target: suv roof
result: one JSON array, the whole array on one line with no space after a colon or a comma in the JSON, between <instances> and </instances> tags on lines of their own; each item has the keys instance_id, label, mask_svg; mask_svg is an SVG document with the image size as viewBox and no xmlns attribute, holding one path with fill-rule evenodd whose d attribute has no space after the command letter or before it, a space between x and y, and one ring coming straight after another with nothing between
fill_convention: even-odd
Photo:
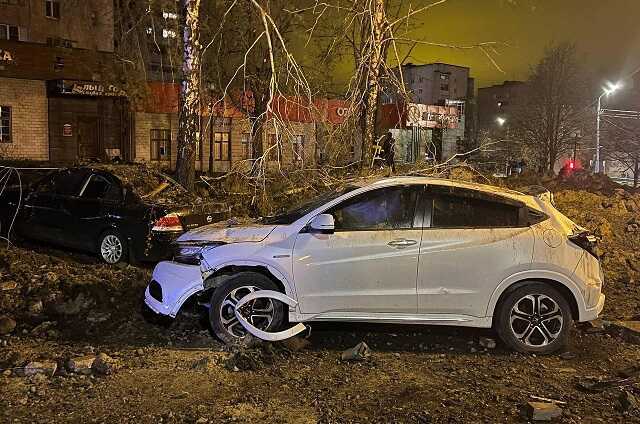
<instances>
[{"instance_id":1,"label":"suv roof","mask_svg":"<svg viewBox=\"0 0 640 424\"><path fill-rule=\"evenodd\" d=\"M383 185L406 184L426 184L465 188L481 191L493 194L499 195L517 200L524 201L531 199L531 196L517 191L489 185L477 183L433 177L399 176L398 177L384 178L375 181L370 185Z\"/></svg>"}]
</instances>

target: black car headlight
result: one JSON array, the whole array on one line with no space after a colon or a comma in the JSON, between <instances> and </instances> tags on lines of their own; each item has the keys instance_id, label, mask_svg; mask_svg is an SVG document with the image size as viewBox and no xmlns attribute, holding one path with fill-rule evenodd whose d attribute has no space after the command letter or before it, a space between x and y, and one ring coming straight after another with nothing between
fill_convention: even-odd
<instances>
[{"instance_id":1,"label":"black car headlight","mask_svg":"<svg viewBox=\"0 0 640 424\"><path fill-rule=\"evenodd\" d=\"M181 242L173 244L173 261L180 263L194 265L200 265L202 258L202 254L205 249L219 246L223 244L218 242Z\"/></svg>"}]
</instances>

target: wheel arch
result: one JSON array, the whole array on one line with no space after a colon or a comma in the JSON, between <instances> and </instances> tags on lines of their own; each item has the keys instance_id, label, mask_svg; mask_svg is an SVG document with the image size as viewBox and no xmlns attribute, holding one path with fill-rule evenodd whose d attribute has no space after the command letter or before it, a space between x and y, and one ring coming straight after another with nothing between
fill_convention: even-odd
<instances>
[{"instance_id":1,"label":"wheel arch","mask_svg":"<svg viewBox=\"0 0 640 424\"><path fill-rule=\"evenodd\" d=\"M209 292L223 284L231 276L241 272L255 272L265 276L273 281L281 292L294 299L297 299L294 287L284 275L276 268L268 264L259 262L246 261L236 262L226 263L217 267L209 272L204 279L203 284L205 292Z\"/></svg>"},{"instance_id":2,"label":"wheel arch","mask_svg":"<svg viewBox=\"0 0 640 424\"><path fill-rule=\"evenodd\" d=\"M535 282L545 283L558 290L568 303L571 309L572 316L575 321L580 321L580 317L585 313L585 307L584 296L575 283L563 275L551 272L547 273L539 273L521 273L511 277L502 282L496 289L492 295L487 310L487 316L492 316L494 324L498 314L496 312L507 295L518 288L528 283Z\"/></svg>"}]
</instances>

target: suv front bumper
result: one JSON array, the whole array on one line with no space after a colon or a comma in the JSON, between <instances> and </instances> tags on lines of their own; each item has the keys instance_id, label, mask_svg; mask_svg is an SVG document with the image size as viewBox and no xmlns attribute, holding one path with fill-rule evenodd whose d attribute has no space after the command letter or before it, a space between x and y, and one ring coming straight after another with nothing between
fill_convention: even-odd
<instances>
[{"instance_id":1,"label":"suv front bumper","mask_svg":"<svg viewBox=\"0 0 640 424\"><path fill-rule=\"evenodd\" d=\"M168 261L159 262L153 271L152 280L145 290L145 304L156 313L172 317L176 316L180 308L185 301L194 294L204 289L200 267L196 265L191 265Z\"/></svg>"},{"instance_id":2,"label":"suv front bumper","mask_svg":"<svg viewBox=\"0 0 640 424\"><path fill-rule=\"evenodd\" d=\"M600 294L597 304L593 307L589 309L586 309L583 315L580 319L581 322L596 320L601 313L604 307L605 299L605 295L601 293Z\"/></svg>"}]
</instances>

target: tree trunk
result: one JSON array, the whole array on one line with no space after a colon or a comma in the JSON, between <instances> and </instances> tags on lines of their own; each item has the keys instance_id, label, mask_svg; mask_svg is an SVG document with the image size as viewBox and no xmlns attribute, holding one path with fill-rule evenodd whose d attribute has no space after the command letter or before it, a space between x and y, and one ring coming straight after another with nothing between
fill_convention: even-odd
<instances>
[{"instance_id":1,"label":"tree trunk","mask_svg":"<svg viewBox=\"0 0 640 424\"><path fill-rule=\"evenodd\" d=\"M362 170L371 166L373 151L376 135L376 126L378 105L378 101L380 93L380 75L381 67L385 58L383 54L384 49L383 44L385 17L385 9L384 0L374 0L371 15L371 54L367 66L366 91L364 106L364 123L362 145L361 166Z\"/></svg>"},{"instance_id":2,"label":"tree trunk","mask_svg":"<svg viewBox=\"0 0 640 424\"><path fill-rule=\"evenodd\" d=\"M180 106L176 171L177 179L186 189L193 190L195 174L196 141L200 138L200 91L201 86L200 75L201 48L200 41L200 6L201 0L181 0L181 6L184 26L183 35L183 78L180 91Z\"/></svg>"}]
</instances>

